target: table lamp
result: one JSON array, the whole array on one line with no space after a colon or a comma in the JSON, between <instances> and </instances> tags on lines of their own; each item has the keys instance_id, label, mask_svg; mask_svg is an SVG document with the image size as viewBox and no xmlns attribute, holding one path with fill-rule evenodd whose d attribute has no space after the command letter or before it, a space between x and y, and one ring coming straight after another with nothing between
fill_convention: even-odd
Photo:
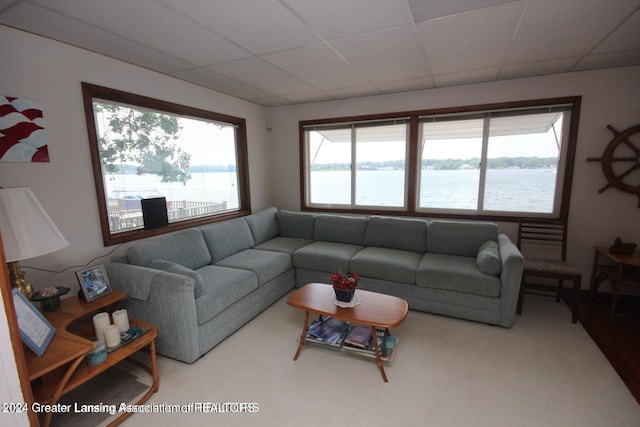
<instances>
[{"instance_id":1,"label":"table lamp","mask_svg":"<svg viewBox=\"0 0 640 427\"><path fill-rule=\"evenodd\" d=\"M29 300L33 292L33 286L24 278L24 274L21 270L19 261L47 254L63 248L70 245L50 218L29 187L18 187L16 188L0 188L0 230L5 251L11 286L18 288Z\"/></svg>"}]
</instances>

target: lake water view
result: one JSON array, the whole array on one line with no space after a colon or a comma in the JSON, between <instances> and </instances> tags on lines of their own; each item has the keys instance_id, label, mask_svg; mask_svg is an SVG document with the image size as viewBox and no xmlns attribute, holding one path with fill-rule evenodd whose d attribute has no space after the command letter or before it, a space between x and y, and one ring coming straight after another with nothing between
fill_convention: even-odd
<instances>
[{"instance_id":1,"label":"lake water view","mask_svg":"<svg viewBox=\"0 0 640 427\"><path fill-rule=\"evenodd\" d=\"M113 174L104 178L108 198L122 198L126 196L150 197L163 195L170 201L226 202L229 209L238 208L238 194L235 172L200 172L191 174L192 178L185 187L180 183L162 183L158 175ZM521 212L552 212L556 177L556 169L488 169L486 178L484 208L488 210ZM477 206L479 170L421 170L420 207L476 210ZM357 171L357 205L377 205L400 208L404 203L404 171L394 170ZM350 204L350 171L313 171L311 175L311 187L312 203Z\"/></svg>"},{"instance_id":2,"label":"lake water view","mask_svg":"<svg viewBox=\"0 0 640 427\"><path fill-rule=\"evenodd\" d=\"M556 169L488 169L486 175L484 209L489 210L519 212L552 212L556 178ZM421 208L477 209L479 178L479 171L475 169L468 170L422 170L419 200ZM392 207L401 207L404 203L404 171L393 170L358 171L356 181L356 203L360 205L369 205L374 204ZM345 204L350 203L350 171L313 171L311 175L311 187L312 203Z\"/></svg>"}]
</instances>

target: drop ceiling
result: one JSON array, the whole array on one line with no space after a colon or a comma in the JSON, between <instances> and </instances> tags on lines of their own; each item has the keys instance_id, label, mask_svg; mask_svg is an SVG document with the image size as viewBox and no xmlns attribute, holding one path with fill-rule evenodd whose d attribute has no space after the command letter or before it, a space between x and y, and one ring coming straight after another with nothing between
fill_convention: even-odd
<instances>
[{"instance_id":1,"label":"drop ceiling","mask_svg":"<svg viewBox=\"0 0 640 427\"><path fill-rule=\"evenodd\" d=\"M577 71L640 65L640 0L108 0L0 0L0 24L27 31L137 65L265 106L287 105Z\"/></svg>"}]
</instances>

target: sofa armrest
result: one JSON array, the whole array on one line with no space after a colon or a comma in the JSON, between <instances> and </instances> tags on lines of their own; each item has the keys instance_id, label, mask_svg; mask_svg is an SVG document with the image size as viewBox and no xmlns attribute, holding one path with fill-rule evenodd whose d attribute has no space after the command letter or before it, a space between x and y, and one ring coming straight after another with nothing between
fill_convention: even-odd
<instances>
[{"instance_id":1,"label":"sofa armrest","mask_svg":"<svg viewBox=\"0 0 640 427\"><path fill-rule=\"evenodd\" d=\"M127 264L112 263L105 266L108 275L113 288L127 293L129 297L124 304L132 318L139 319L155 325L159 331L156 343L158 353L163 355L190 363L194 361L200 356L197 317L194 293L194 280L189 277L145 267Z\"/></svg>"},{"instance_id":2,"label":"sofa armrest","mask_svg":"<svg viewBox=\"0 0 640 427\"><path fill-rule=\"evenodd\" d=\"M524 262L524 258L514 243L504 234L499 234L499 245L500 255L502 262L502 268L500 276L501 286L501 320L500 325L506 327L511 327L515 319L516 309Z\"/></svg>"}]
</instances>

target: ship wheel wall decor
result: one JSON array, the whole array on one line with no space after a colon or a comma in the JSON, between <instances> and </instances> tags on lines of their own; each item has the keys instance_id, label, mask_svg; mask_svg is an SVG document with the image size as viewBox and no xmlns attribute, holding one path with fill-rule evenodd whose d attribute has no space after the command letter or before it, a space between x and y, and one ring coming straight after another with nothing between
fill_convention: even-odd
<instances>
[{"instance_id":1,"label":"ship wheel wall decor","mask_svg":"<svg viewBox=\"0 0 640 427\"><path fill-rule=\"evenodd\" d=\"M587 161L596 161L601 162L604 175L609 182L603 187L598 190L599 194L610 188L615 187L622 191L633 194L638 196L638 206L640 209L640 125L634 126L620 133L610 125L606 127L614 134L614 138L610 141L601 157L595 158L587 158ZM635 142L631 140L634 138Z\"/></svg>"}]
</instances>

